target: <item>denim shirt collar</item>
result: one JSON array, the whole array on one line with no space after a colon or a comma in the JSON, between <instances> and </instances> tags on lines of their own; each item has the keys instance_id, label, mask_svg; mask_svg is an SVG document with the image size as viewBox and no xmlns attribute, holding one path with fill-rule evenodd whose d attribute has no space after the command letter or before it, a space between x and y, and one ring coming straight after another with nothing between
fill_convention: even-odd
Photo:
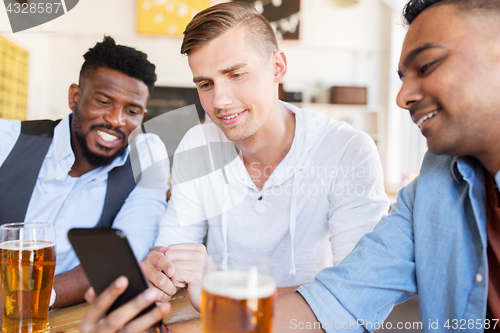
<instances>
[{"instance_id":1,"label":"denim shirt collar","mask_svg":"<svg viewBox=\"0 0 500 333\"><path fill-rule=\"evenodd\" d=\"M474 165L479 162L471 157L463 157L455 156L452 161L451 166L451 172L453 177L458 184L462 182L466 173L471 172ZM500 189L500 170L494 177L496 183L496 187ZM463 170L462 172L459 170Z\"/></svg>"},{"instance_id":2,"label":"denim shirt collar","mask_svg":"<svg viewBox=\"0 0 500 333\"><path fill-rule=\"evenodd\" d=\"M478 164L478 160L470 156L454 156L451 163L451 172L453 177L455 181L459 184L465 179L469 179L473 175ZM497 184L500 179L500 175L497 173Z\"/></svg>"}]
</instances>

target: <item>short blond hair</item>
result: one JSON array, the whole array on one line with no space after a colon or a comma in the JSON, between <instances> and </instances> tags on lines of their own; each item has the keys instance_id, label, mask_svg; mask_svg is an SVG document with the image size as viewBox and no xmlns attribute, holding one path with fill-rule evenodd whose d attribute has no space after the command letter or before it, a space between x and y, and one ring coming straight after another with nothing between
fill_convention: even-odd
<instances>
[{"instance_id":1,"label":"short blond hair","mask_svg":"<svg viewBox=\"0 0 500 333\"><path fill-rule=\"evenodd\" d=\"M212 6L198 13L187 26L184 32L184 36L181 48L181 54L188 55L193 50L202 47L228 30L234 27L242 25L247 28L247 37L250 43L256 47L262 54L269 56L278 50L278 45L274 31L268 21L262 15L257 12L253 6L245 2L227 2Z\"/></svg>"}]
</instances>

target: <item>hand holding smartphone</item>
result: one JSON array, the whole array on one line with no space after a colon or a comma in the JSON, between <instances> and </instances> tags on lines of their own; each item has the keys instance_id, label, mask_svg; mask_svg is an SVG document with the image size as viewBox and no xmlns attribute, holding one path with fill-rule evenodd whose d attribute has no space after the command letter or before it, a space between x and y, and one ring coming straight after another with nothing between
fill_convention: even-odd
<instances>
[{"instance_id":1,"label":"hand holding smartphone","mask_svg":"<svg viewBox=\"0 0 500 333\"><path fill-rule=\"evenodd\" d=\"M94 228L90 229L80 228L75 228L68 231L68 237L80 261L84 271L97 296L98 296L112 283L120 276L126 276L129 281L127 289L118 298L108 310L109 313L128 302L149 288L143 275L135 256L125 235L121 230L115 229L106 229ZM154 309L156 304L152 304L136 316L136 318Z\"/></svg>"}]
</instances>

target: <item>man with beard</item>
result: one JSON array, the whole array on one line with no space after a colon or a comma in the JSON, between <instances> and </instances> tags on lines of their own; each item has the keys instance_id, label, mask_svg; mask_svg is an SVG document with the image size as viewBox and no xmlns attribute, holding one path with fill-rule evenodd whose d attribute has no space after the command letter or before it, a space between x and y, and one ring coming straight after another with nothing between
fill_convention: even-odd
<instances>
[{"instance_id":1,"label":"man with beard","mask_svg":"<svg viewBox=\"0 0 500 333\"><path fill-rule=\"evenodd\" d=\"M159 220L166 208L166 191L141 188L135 184L129 157L128 138L132 131L141 125L146 112L146 105L156 79L155 66L147 60L147 55L132 48L116 44L110 36L84 54L85 61L80 71L79 84L72 84L69 89L69 106L73 113L58 121L16 121L0 120L0 223L27 221L41 221L54 223L56 232L57 254L56 273L51 301L55 308L83 301L83 295L89 285L77 258L66 236L69 229L76 227L116 227L130 235L129 239L136 256L142 260L152 246L157 232Z\"/></svg>"}]
</instances>

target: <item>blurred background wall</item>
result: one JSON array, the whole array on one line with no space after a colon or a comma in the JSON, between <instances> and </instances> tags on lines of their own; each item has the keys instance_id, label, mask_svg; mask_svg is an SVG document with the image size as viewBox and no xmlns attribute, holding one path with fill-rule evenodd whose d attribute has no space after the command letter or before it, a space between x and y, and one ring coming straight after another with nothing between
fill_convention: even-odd
<instances>
[{"instance_id":1,"label":"blurred background wall","mask_svg":"<svg viewBox=\"0 0 500 333\"><path fill-rule=\"evenodd\" d=\"M366 87L366 110L376 110L377 118L369 117L364 122L379 122L375 133L380 137L379 148L383 161L388 191L395 191L419 170L421 160L426 148L423 138L407 113L396 106L395 99L400 83L396 73L400 50L406 30L403 26L400 13L405 0L360 0L349 6L343 6L347 0L301 0L300 6L299 40L282 40L278 43L288 58L288 72L283 83L283 90L293 92L301 92L301 102L321 101L320 96L332 86ZM78 82L78 74L83 61L83 54L105 35L111 35L118 43L134 47L148 54L149 58L157 67L158 80L156 86L194 88L186 57L179 55L181 36L139 34L137 20L138 8L145 1L150 1L152 5L179 6L184 2L177 0L80 0L76 7L59 18L36 27L17 33L12 33L5 8L0 8L0 35L29 53L26 107L25 119L58 118L68 115L67 95L69 84ZM278 1L273 0L271 5L287 6L287 0ZM346 116L342 113L340 120L347 120Z\"/></svg>"}]
</instances>

